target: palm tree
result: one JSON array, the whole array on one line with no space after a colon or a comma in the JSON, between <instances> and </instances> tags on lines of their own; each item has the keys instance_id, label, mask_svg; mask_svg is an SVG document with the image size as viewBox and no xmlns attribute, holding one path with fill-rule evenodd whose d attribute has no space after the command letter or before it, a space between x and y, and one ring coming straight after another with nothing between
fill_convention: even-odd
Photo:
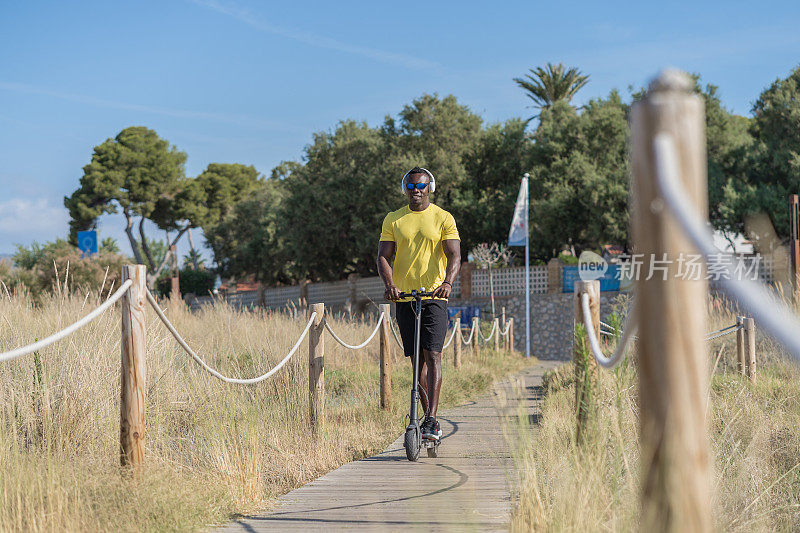
<instances>
[{"instance_id":1,"label":"palm tree","mask_svg":"<svg viewBox=\"0 0 800 533\"><path fill-rule=\"evenodd\" d=\"M584 75L575 67L567 69L562 63L555 65L548 63L545 68L539 67L535 69L529 69L530 73L523 78L514 78L515 82L520 86L535 103L537 108L546 108L558 101L564 101L569 102L576 93L589 82L589 75Z\"/></svg>"}]
</instances>

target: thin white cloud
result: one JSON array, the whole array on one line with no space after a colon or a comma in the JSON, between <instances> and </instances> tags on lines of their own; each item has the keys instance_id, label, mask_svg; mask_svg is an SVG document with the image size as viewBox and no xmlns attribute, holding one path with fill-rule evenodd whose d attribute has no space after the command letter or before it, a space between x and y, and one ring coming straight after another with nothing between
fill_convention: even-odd
<instances>
[{"instance_id":1,"label":"thin white cloud","mask_svg":"<svg viewBox=\"0 0 800 533\"><path fill-rule=\"evenodd\" d=\"M51 90L21 83L0 81L0 89L24 93L51 97L85 104L93 106L140 112L179 118L194 119L234 124L242 126L249 126L259 128L293 132L306 131L279 122L257 119L242 115L185 110L143 105L102 99L84 95Z\"/></svg>"},{"instance_id":2,"label":"thin white cloud","mask_svg":"<svg viewBox=\"0 0 800 533\"><path fill-rule=\"evenodd\" d=\"M242 8L231 2L222 3L216 0L190 0L195 3L236 19L260 31L283 37L316 47L329 49L370 58L381 62L400 65L412 69L437 69L441 66L435 62L405 54L394 53L372 48L351 45L328 37L316 35L308 32L280 27L269 23L257 17L247 10Z\"/></svg>"},{"instance_id":3,"label":"thin white cloud","mask_svg":"<svg viewBox=\"0 0 800 533\"><path fill-rule=\"evenodd\" d=\"M0 242L6 249L13 242L27 243L33 240L51 240L59 236L65 236L68 228L69 216L65 207L53 203L51 199L41 197L37 198L21 198L17 197L0 201Z\"/></svg>"}]
</instances>

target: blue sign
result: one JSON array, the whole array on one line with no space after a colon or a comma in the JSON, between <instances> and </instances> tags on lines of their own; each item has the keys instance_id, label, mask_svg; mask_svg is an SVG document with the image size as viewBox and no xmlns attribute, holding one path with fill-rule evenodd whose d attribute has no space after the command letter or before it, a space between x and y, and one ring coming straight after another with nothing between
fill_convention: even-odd
<instances>
[{"instance_id":1,"label":"blue sign","mask_svg":"<svg viewBox=\"0 0 800 533\"><path fill-rule=\"evenodd\" d=\"M601 291L620 291L620 273L618 264L609 264L605 273L599 278ZM578 270L578 266L564 266L562 280L562 292L566 293L570 293L574 292L574 282L581 279Z\"/></svg>"},{"instance_id":2,"label":"blue sign","mask_svg":"<svg viewBox=\"0 0 800 533\"><path fill-rule=\"evenodd\" d=\"M97 232L93 229L88 231L79 231L77 237L78 243L78 247L81 251L84 257L99 253L98 252L98 247Z\"/></svg>"},{"instance_id":3,"label":"blue sign","mask_svg":"<svg viewBox=\"0 0 800 533\"><path fill-rule=\"evenodd\" d=\"M481 312L479 306L448 306L449 325L452 326L454 317L460 314L461 322L462 326L471 326L472 318L476 317L480 318Z\"/></svg>"}]
</instances>

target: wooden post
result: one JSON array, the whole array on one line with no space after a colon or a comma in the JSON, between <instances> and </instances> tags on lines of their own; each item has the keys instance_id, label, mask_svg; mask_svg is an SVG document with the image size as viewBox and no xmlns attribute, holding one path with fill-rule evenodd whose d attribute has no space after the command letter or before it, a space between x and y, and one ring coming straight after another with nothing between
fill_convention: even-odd
<instances>
[{"instance_id":1,"label":"wooden post","mask_svg":"<svg viewBox=\"0 0 800 533\"><path fill-rule=\"evenodd\" d=\"M503 305L503 307L501 307L501 324L504 329L507 323L506 320L506 309ZM508 346L507 337L504 336L503 340L500 342L503 342L503 346L506 351L508 350Z\"/></svg>"},{"instance_id":2,"label":"wooden post","mask_svg":"<svg viewBox=\"0 0 800 533\"><path fill-rule=\"evenodd\" d=\"M380 304L380 309L384 316L380 329L380 404L382 409L386 409L389 407L391 398L391 370L392 346L390 336L391 304Z\"/></svg>"},{"instance_id":3,"label":"wooden post","mask_svg":"<svg viewBox=\"0 0 800 533\"><path fill-rule=\"evenodd\" d=\"M589 349L588 339L576 337L573 338L573 357L575 376L575 382L576 442L582 442L588 421L590 412L593 408L594 389L596 377L597 365ZM584 320L581 299L583 293L587 293L589 297L589 303L595 336L599 339L600 301L600 280L579 281L574 282L573 312L574 312L574 325L584 324Z\"/></svg>"},{"instance_id":4,"label":"wooden post","mask_svg":"<svg viewBox=\"0 0 800 533\"><path fill-rule=\"evenodd\" d=\"M146 326L145 317L147 272L145 265L124 265L122 269L122 283L129 279L134 282L121 299L122 312L121 365L120 443L120 459L123 466L139 466L143 463L144 453L146 385Z\"/></svg>"},{"instance_id":5,"label":"wooden post","mask_svg":"<svg viewBox=\"0 0 800 533\"><path fill-rule=\"evenodd\" d=\"M745 355L744 338L744 331L743 327L744 321L744 317L740 316L736 316L736 323L737 329L736 333L737 367L742 376L746 376L746 372L747 364Z\"/></svg>"},{"instance_id":6,"label":"wooden post","mask_svg":"<svg viewBox=\"0 0 800 533\"><path fill-rule=\"evenodd\" d=\"M745 359L747 363L747 375L750 381L754 383L756 380L756 363L755 340L755 327L753 318L744 318L744 327L742 331L744 332L744 340L743 338L744 350L746 355Z\"/></svg>"},{"instance_id":7,"label":"wooden post","mask_svg":"<svg viewBox=\"0 0 800 533\"><path fill-rule=\"evenodd\" d=\"M454 350L454 368L461 368L461 360L462 344L463 342L461 334L461 320L460 316L454 317L455 336L453 340Z\"/></svg>"},{"instance_id":8,"label":"wooden post","mask_svg":"<svg viewBox=\"0 0 800 533\"><path fill-rule=\"evenodd\" d=\"M500 325L499 318L494 318L493 323L494 334L493 341L493 348L495 351L499 351L500 335L501 337Z\"/></svg>"},{"instance_id":9,"label":"wooden post","mask_svg":"<svg viewBox=\"0 0 800 533\"><path fill-rule=\"evenodd\" d=\"M316 312L316 316L309 331L309 410L312 428L315 432L321 430L324 426L324 317L325 307L324 303L310 304L309 313Z\"/></svg>"},{"instance_id":10,"label":"wooden post","mask_svg":"<svg viewBox=\"0 0 800 533\"><path fill-rule=\"evenodd\" d=\"M705 337L707 283L702 274L696 279L681 279L679 258L699 254L658 194L653 141L659 133L668 134L675 146L678 187L682 188L691 205L686 206L703 219L707 219L707 190L704 107L702 99L692 93L694 83L684 72L666 71L650 84L646 97L633 106L631 115L632 193L632 215L631 224L634 248L643 258L636 286L639 333L639 374L641 461L643 472L641 530L650 532L711 531L710 478L709 470L710 460L706 418L708 367Z\"/></svg>"},{"instance_id":11,"label":"wooden post","mask_svg":"<svg viewBox=\"0 0 800 533\"><path fill-rule=\"evenodd\" d=\"M478 317L473 317L473 333L471 341L472 345L474 359L475 357L476 361L480 353L479 340L479 334L480 322Z\"/></svg>"},{"instance_id":12,"label":"wooden post","mask_svg":"<svg viewBox=\"0 0 800 533\"><path fill-rule=\"evenodd\" d=\"M509 320L508 343L508 348L509 352L514 353L514 319L512 316Z\"/></svg>"}]
</instances>

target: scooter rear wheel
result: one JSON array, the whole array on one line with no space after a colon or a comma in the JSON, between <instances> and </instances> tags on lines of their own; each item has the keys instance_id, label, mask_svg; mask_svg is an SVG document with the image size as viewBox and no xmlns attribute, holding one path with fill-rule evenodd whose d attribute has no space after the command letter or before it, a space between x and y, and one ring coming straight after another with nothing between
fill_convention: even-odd
<instances>
[{"instance_id":1,"label":"scooter rear wheel","mask_svg":"<svg viewBox=\"0 0 800 533\"><path fill-rule=\"evenodd\" d=\"M427 448L427 454L429 458L434 458L438 457L438 444L435 445Z\"/></svg>"},{"instance_id":2,"label":"scooter rear wheel","mask_svg":"<svg viewBox=\"0 0 800 533\"><path fill-rule=\"evenodd\" d=\"M408 460L414 462L418 460L421 446L419 432L413 428L408 428L406 431L404 438L404 446Z\"/></svg>"}]
</instances>

